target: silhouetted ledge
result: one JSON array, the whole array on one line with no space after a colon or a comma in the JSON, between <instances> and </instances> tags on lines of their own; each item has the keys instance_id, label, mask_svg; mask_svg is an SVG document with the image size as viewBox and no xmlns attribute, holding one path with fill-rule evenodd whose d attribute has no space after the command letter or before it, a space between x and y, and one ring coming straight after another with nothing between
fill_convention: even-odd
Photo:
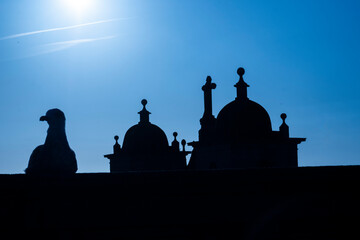
<instances>
[{"instance_id":1,"label":"silhouetted ledge","mask_svg":"<svg viewBox=\"0 0 360 240\"><path fill-rule=\"evenodd\" d=\"M332 166L328 167L311 167L233 170L132 172L108 173L82 173L65 177L38 177L21 174L7 175L0 175L1 196L0 201L1 233L22 237L34 236L55 239L115 239L125 237L135 238L194 239L211 237L218 239L237 237L244 239L343 239L358 234L359 216L359 200L360 166Z\"/></svg>"}]
</instances>

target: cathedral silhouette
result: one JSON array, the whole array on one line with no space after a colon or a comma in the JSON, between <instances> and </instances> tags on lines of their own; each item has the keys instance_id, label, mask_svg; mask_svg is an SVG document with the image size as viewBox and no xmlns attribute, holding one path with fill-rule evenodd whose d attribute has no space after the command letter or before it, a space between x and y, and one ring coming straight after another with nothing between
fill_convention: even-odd
<instances>
[{"instance_id":1,"label":"cathedral silhouette","mask_svg":"<svg viewBox=\"0 0 360 240\"><path fill-rule=\"evenodd\" d=\"M192 169L198 170L215 169L257 168L276 167L298 167L297 145L306 140L305 138L289 138L289 126L285 123L286 113L280 114L283 121L277 132L272 130L271 121L267 112L262 106L248 98L247 93L248 84L244 81L243 77L245 70L240 67L237 71L240 80L234 85L237 93L235 100L226 105L215 118L212 112L212 92L217 86L208 75L206 82L202 89L204 93L204 112L200 121L199 140L187 144L193 147L193 152L185 151L186 140L182 140L183 150L179 150L179 143L176 138L178 133L174 132L174 139L170 147L164 131L149 121L150 112L146 108L147 100L142 100L143 109L139 112L140 122L130 128L125 135L122 149L116 136L113 154L104 155L110 160L110 172L153 170L169 170ZM186 156L191 153L190 161L186 165Z\"/></svg>"}]
</instances>

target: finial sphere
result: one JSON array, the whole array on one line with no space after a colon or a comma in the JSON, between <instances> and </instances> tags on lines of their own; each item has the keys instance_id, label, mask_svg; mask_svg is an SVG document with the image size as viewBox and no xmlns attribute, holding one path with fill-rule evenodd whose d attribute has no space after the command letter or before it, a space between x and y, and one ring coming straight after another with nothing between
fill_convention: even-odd
<instances>
[{"instance_id":1,"label":"finial sphere","mask_svg":"<svg viewBox=\"0 0 360 240\"><path fill-rule=\"evenodd\" d=\"M116 136L115 134L114 138L117 142L119 138L117 135Z\"/></svg>"},{"instance_id":2,"label":"finial sphere","mask_svg":"<svg viewBox=\"0 0 360 240\"><path fill-rule=\"evenodd\" d=\"M211 76L207 76L206 81L207 82L211 82L212 78L211 80Z\"/></svg>"},{"instance_id":3,"label":"finial sphere","mask_svg":"<svg viewBox=\"0 0 360 240\"><path fill-rule=\"evenodd\" d=\"M243 76L245 72L244 68L240 67L239 69L238 67L237 73L239 76Z\"/></svg>"},{"instance_id":4,"label":"finial sphere","mask_svg":"<svg viewBox=\"0 0 360 240\"><path fill-rule=\"evenodd\" d=\"M145 99L144 98L141 102L141 103L144 107L147 103L147 100Z\"/></svg>"},{"instance_id":5,"label":"finial sphere","mask_svg":"<svg viewBox=\"0 0 360 240\"><path fill-rule=\"evenodd\" d=\"M178 136L178 133L177 132L173 132L173 136L176 137Z\"/></svg>"},{"instance_id":6,"label":"finial sphere","mask_svg":"<svg viewBox=\"0 0 360 240\"><path fill-rule=\"evenodd\" d=\"M285 120L287 117L288 116L284 113L283 112L280 116L282 120Z\"/></svg>"}]
</instances>

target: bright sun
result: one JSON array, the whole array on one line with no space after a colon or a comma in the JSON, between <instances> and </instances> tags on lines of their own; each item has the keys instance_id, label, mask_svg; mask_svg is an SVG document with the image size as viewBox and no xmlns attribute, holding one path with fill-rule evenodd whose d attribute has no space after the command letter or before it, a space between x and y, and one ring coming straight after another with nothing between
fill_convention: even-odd
<instances>
[{"instance_id":1,"label":"bright sun","mask_svg":"<svg viewBox=\"0 0 360 240\"><path fill-rule=\"evenodd\" d=\"M72 11L78 15L82 15L90 11L94 6L94 0L62 0L63 4L71 11Z\"/></svg>"}]
</instances>

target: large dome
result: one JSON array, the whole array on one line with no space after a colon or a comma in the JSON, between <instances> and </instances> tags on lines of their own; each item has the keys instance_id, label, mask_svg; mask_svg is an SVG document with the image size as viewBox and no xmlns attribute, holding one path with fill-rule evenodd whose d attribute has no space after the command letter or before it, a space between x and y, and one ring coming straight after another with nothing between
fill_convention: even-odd
<instances>
[{"instance_id":1,"label":"large dome","mask_svg":"<svg viewBox=\"0 0 360 240\"><path fill-rule=\"evenodd\" d=\"M216 134L220 142L234 143L245 140L254 139L263 139L269 136L272 130L270 118L266 110L260 105L255 102L248 99L247 94L247 87L250 87L243 81L243 76L245 72L243 68L239 68L237 72L240 77L239 82L235 86L237 89L237 95L236 99L225 106L219 113L217 119Z\"/></svg>"},{"instance_id":2,"label":"large dome","mask_svg":"<svg viewBox=\"0 0 360 240\"><path fill-rule=\"evenodd\" d=\"M266 110L260 105L253 101L249 100L234 100L228 104L222 109L218 115L217 120L217 135L220 141L231 142L236 142L241 141L244 139L257 139L266 138L272 130L270 118Z\"/></svg>"}]
</instances>

